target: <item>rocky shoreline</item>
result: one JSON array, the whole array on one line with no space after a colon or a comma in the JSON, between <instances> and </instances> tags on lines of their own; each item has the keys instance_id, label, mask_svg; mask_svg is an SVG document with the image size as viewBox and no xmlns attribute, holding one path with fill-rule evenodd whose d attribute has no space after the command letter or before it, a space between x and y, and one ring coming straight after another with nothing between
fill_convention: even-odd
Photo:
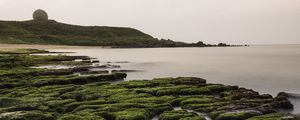
<instances>
[{"instance_id":1,"label":"rocky shoreline","mask_svg":"<svg viewBox=\"0 0 300 120\"><path fill-rule=\"evenodd\" d=\"M204 79L192 77L164 78L160 78L149 80L122 81L126 76L126 72L136 72L136 70L122 70L118 69L107 72L102 70L94 71L90 71L90 69L103 67L105 68L117 65L112 64L105 66L94 66L100 61L84 56L46 55L40 56L31 54L42 53L49 53L49 51L30 49L21 49L23 50L4 51L0 52L0 120L100 120L152 120L156 119L161 120L234 120L297 120L296 116L289 113L294 107L287 98L292 95L284 93L279 93L276 97L266 94L262 94L250 89L227 85L207 83ZM60 69L50 69L34 68L41 66L48 66L52 65L75 66L70 68ZM85 73L89 75L78 75L78 73Z\"/></svg>"}]
</instances>

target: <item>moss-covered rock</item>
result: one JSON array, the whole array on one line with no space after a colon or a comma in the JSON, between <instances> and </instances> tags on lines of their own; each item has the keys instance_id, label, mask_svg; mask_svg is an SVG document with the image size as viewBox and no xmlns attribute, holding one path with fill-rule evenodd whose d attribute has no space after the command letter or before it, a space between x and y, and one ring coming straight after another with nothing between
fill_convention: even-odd
<instances>
[{"instance_id":1,"label":"moss-covered rock","mask_svg":"<svg viewBox=\"0 0 300 120\"><path fill-rule=\"evenodd\" d=\"M195 113L189 112L185 110L175 110L171 111L166 111L159 116L159 120L192 120L196 119L194 120L201 119L199 120L204 120L206 119L202 116L199 116Z\"/></svg>"},{"instance_id":2,"label":"moss-covered rock","mask_svg":"<svg viewBox=\"0 0 300 120\"><path fill-rule=\"evenodd\" d=\"M11 112L1 113L0 116L0 120L55 120L55 118L49 113L42 112L38 111L29 111L31 112L25 111L17 111L15 112Z\"/></svg>"},{"instance_id":3,"label":"moss-covered rock","mask_svg":"<svg viewBox=\"0 0 300 120\"><path fill-rule=\"evenodd\" d=\"M215 119L218 120L242 120L253 117L254 116L258 116L263 114L259 111L251 110L244 110L240 111L226 112L221 114Z\"/></svg>"},{"instance_id":4,"label":"moss-covered rock","mask_svg":"<svg viewBox=\"0 0 300 120\"><path fill-rule=\"evenodd\" d=\"M144 109L130 108L132 109L128 109L121 111L115 113L116 118L114 119L119 120L147 120L151 119L151 113L148 111Z\"/></svg>"},{"instance_id":5,"label":"moss-covered rock","mask_svg":"<svg viewBox=\"0 0 300 120\"><path fill-rule=\"evenodd\" d=\"M117 73L104 75L90 76L83 76L73 75L74 69L56 70L29 68L33 66L44 64L61 64L61 62L66 60L72 63L77 57L61 56L33 56L25 53L19 54L5 53L0 59L0 88L0 120L26 119L35 120L54 120L52 119L67 120L71 119L78 120L149 120L155 116L159 116L159 120L203 120L204 118L200 113L208 114L212 119L223 120L242 120L246 119L255 120L276 118L289 119L290 115L276 113L279 109L291 110L293 106L285 95L281 94L274 98L269 95L261 95L257 92L249 89L226 85L218 84L207 84L205 79L190 77L166 78L159 78L151 80L141 80L127 81L111 84L111 83L126 77L125 73ZM186 110L174 110L174 107L180 107ZM27 53L36 52L28 49ZM189 111L191 110L196 111L198 114ZM78 57L82 59L88 59L85 57Z\"/></svg>"},{"instance_id":6,"label":"moss-covered rock","mask_svg":"<svg viewBox=\"0 0 300 120\"><path fill-rule=\"evenodd\" d=\"M271 113L273 114L268 114L260 116L252 117L246 120L297 120L293 115L289 115L285 113Z\"/></svg>"}]
</instances>

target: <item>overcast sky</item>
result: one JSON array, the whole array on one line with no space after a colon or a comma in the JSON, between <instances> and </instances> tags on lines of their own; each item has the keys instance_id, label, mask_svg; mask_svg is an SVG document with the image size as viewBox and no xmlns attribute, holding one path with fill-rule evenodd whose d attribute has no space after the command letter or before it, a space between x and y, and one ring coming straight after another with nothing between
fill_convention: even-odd
<instances>
[{"instance_id":1,"label":"overcast sky","mask_svg":"<svg viewBox=\"0 0 300 120\"><path fill-rule=\"evenodd\" d=\"M0 20L27 20L32 19L32 12L37 9L44 9L48 14L50 19L55 19L56 21L73 24L84 25L111 26L130 27L138 29L157 38L169 38L176 41L194 42L199 41L203 41L207 43L213 43L224 42L234 44L261 44L300 43L300 0L0 0Z\"/></svg>"}]
</instances>

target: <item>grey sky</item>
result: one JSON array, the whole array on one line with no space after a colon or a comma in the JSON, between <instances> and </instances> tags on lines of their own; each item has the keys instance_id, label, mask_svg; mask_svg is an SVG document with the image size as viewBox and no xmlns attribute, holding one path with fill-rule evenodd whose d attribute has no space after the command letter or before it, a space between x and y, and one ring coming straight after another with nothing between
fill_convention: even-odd
<instances>
[{"instance_id":1,"label":"grey sky","mask_svg":"<svg viewBox=\"0 0 300 120\"><path fill-rule=\"evenodd\" d=\"M300 0L0 0L0 20L26 20L31 19L32 12L36 9L43 9L47 11L50 18L60 22L83 25L115 26L136 28L157 38L169 38L178 41L193 42L202 40L207 43L214 43L223 42L235 44L241 44L245 43L249 44L284 43L300 43Z\"/></svg>"}]
</instances>

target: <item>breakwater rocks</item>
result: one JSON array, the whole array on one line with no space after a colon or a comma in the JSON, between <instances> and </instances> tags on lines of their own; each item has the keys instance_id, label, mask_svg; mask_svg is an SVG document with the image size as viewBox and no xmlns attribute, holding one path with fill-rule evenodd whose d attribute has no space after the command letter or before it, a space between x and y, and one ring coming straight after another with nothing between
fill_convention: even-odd
<instances>
[{"instance_id":1,"label":"breakwater rocks","mask_svg":"<svg viewBox=\"0 0 300 120\"><path fill-rule=\"evenodd\" d=\"M206 83L204 79L192 77L164 78L159 78L151 80L139 80L118 82L113 84L110 83L126 78L126 73L116 73L101 75L80 76L72 74L74 69L64 69L54 70L29 68L36 65L58 64L62 62L58 60L48 56L14 55L12 56L20 56L27 59L12 59L11 55L7 54L0 57L0 120L150 120L155 117L160 120L205 120L209 119L216 120L296 120L295 116L283 111L293 110L293 106L288 99L286 95L282 93L275 97L265 94L261 94L250 89L227 85ZM62 56L56 56L65 62Z\"/></svg>"}]
</instances>

